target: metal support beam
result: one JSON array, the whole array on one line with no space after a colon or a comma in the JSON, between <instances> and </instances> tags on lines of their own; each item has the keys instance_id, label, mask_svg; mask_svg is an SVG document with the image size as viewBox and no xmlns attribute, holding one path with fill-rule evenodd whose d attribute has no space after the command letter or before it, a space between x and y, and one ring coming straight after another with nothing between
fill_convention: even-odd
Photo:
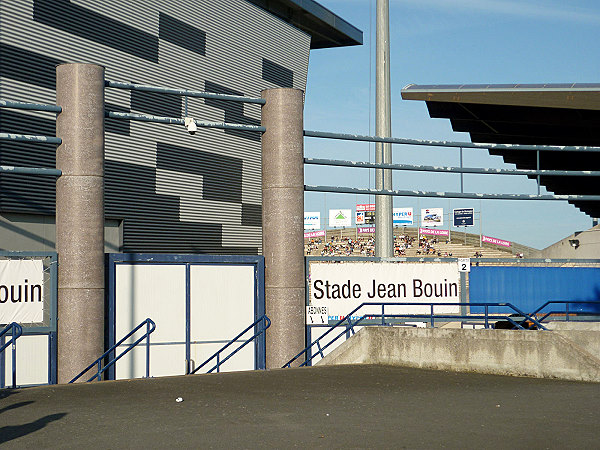
<instances>
[{"instance_id":1,"label":"metal support beam","mask_svg":"<svg viewBox=\"0 0 600 450\"><path fill-rule=\"evenodd\" d=\"M130 120L146 122L183 125L185 124L184 118L176 118L133 113L129 113L106 111L106 117L108 118ZM233 130L259 132L264 132L266 128L260 126L241 124L217 122L206 121L194 119L196 125L200 127L226 129Z\"/></svg>"},{"instance_id":2,"label":"metal support beam","mask_svg":"<svg viewBox=\"0 0 600 450\"><path fill-rule=\"evenodd\" d=\"M5 140L23 142L34 142L41 143L56 144L60 145L62 141L59 137L54 137L35 135L27 135L7 133L0 132L0 140Z\"/></svg>"},{"instance_id":3,"label":"metal support beam","mask_svg":"<svg viewBox=\"0 0 600 450\"><path fill-rule=\"evenodd\" d=\"M376 134L381 137L389 137L391 133L391 101L390 78L390 48L389 25L389 0L377 0L376 5L376 126ZM393 257L393 222L392 213L393 197L385 195L377 195L375 199L376 228L375 233L375 255L379 257ZM392 172L388 169L377 169L375 185L377 190L392 190ZM392 160L392 151L390 143L376 143L375 162L390 164Z\"/></svg>"},{"instance_id":4,"label":"metal support beam","mask_svg":"<svg viewBox=\"0 0 600 450\"><path fill-rule=\"evenodd\" d=\"M262 137L262 202L263 252L265 259L265 280L266 314L273 323L266 334L266 368L279 368L305 348L305 292L303 236L304 219L303 164L303 91L295 89L278 88L261 91L266 102L262 109L262 124L267 128Z\"/></svg>"},{"instance_id":5,"label":"metal support beam","mask_svg":"<svg viewBox=\"0 0 600 450\"><path fill-rule=\"evenodd\" d=\"M506 150L560 152L570 152L595 153L600 152L600 147L572 146L556 146L534 145L500 144L492 144L488 143L482 144L469 142L451 141L428 140L401 138L371 136L328 132L304 130L304 137L324 138L354 141L369 142L381 142L395 144L458 148L462 147L465 148L487 150Z\"/></svg>"},{"instance_id":6,"label":"metal support beam","mask_svg":"<svg viewBox=\"0 0 600 450\"><path fill-rule=\"evenodd\" d=\"M360 168L382 168L395 170L418 171L432 172L470 174L487 174L531 176L539 175L552 176L567 176L600 177L600 171L592 171L584 170L580 171L570 170L555 170L543 169L539 170L525 169L474 168L438 166L399 164L382 164L358 161L336 160L313 158L304 158L304 164Z\"/></svg>"},{"instance_id":7,"label":"metal support beam","mask_svg":"<svg viewBox=\"0 0 600 450\"><path fill-rule=\"evenodd\" d=\"M32 168L26 167L4 166L0 166L0 173L8 173L19 174L36 175L55 176L59 176L63 173L60 170L47 168Z\"/></svg>"},{"instance_id":8,"label":"metal support beam","mask_svg":"<svg viewBox=\"0 0 600 450\"><path fill-rule=\"evenodd\" d=\"M57 151L56 165L63 175L57 180L56 201L56 238L59 257L58 308L58 383L66 383L97 358L104 352L104 108L104 67L92 64L61 64L56 69L56 102L63 108L56 121L56 133L63 140Z\"/></svg>"},{"instance_id":9,"label":"metal support beam","mask_svg":"<svg viewBox=\"0 0 600 450\"><path fill-rule=\"evenodd\" d=\"M140 91L161 93L185 96L186 97L195 97L239 102L259 104L265 104L265 99L259 98L247 97L198 91L163 87L121 82L107 81L105 83L106 87L117 88Z\"/></svg>"},{"instance_id":10,"label":"metal support beam","mask_svg":"<svg viewBox=\"0 0 600 450\"><path fill-rule=\"evenodd\" d=\"M547 195L525 194L491 194L469 193L447 192L420 191L416 190L412 191L404 190L388 190L366 189L331 186L321 186L305 185L303 190L318 192L345 193L349 194L384 195L410 197L437 198L489 199L500 200L543 200L566 201L600 201L600 195Z\"/></svg>"},{"instance_id":11,"label":"metal support beam","mask_svg":"<svg viewBox=\"0 0 600 450\"><path fill-rule=\"evenodd\" d=\"M56 105L44 104L33 103L12 101L0 100L0 108L7 108L25 110L43 111L59 113L61 112L61 107Z\"/></svg>"}]
</instances>

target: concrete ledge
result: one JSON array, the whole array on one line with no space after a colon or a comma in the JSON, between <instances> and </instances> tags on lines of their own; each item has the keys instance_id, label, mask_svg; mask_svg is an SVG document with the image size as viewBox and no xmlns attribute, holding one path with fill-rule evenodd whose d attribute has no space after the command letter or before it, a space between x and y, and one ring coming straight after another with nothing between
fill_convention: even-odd
<instances>
[{"instance_id":1,"label":"concrete ledge","mask_svg":"<svg viewBox=\"0 0 600 450\"><path fill-rule=\"evenodd\" d=\"M430 328L426 329L391 327L365 327L317 364L322 365L349 364L383 364L430 369L532 377L600 382L600 360L558 333L548 331L522 332L510 330L479 330Z\"/></svg>"}]
</instances>

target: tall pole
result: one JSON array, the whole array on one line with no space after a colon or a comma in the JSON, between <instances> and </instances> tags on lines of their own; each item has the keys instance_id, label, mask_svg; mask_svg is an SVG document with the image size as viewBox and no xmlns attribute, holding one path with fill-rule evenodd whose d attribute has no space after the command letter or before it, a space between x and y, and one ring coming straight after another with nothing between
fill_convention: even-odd
<instances>
[{"instance_id":1,"label":"tall pole","mask_svg":"<svg viewBox=\"0 0 600 450\"><path fill-rule=\"evenodd\" d=\"M63 108L56 121L56 136L63 140L57 149L56 168L62 171L56 185L56 240L59 259L58 276L58 383L65 383L104 353L104 111L104 67L93 64L61 64L56 69L56 102Z\"/></svg>"},{"instance_id":2,"label":"tall pole","mask_svg":"<svg viewBox=\"0 0 600 450\"><path fill-rule=\"evenodd\" d=\"M303 91L289 88L263 89L262 95L266 102L262 109L262 122L266 129L262 137L262 199L263 253L265 260L265 289L266 313L272 323L266 334L266 368L280 368L305 347L305 295L303 227L304 209L303 132Z\"/></svg>"},{"instance_id":3,"label":"tall pole","mask_svg":"<svg viewBox=\"0 0 600 450\"><path fill-rule=\"evenodd\" d=\"M376 25L377 30L376 43L376 135L382 137L391 137L391 104L390 71L389 15L389 0L377 0ZM392 196L382 195L377 195L375 201L376 206L375 255L381 257L393 257L393 232L392 209ZM390 169L376 169L376 189L392 190L392 177ZM377 143L375 155L377 163L392 164L392 153L391 144Z\"/></svg>"}]
</instances>

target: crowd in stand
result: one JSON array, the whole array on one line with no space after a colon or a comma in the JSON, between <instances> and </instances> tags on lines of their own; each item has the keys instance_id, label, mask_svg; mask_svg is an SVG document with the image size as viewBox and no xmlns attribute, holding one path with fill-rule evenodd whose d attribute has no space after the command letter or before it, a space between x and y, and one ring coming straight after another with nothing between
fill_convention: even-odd
<instances>
[{"instance_id":1,"label":"crowd in stand","mask_svg":"<svg viewBox=\"0 0 600 450\"><path fill-rule=\"evenodd\" d=\"M372 237L355 239L346 237L342 238L338 237L332 237L327 242L320 238L312 239L305 244L305 254L315 256L349 256L353 255L368 256L375 256L375 239ZM436 250L435 245L440 243L438 238L429 238L422 236L419 241L418 247L416 250L416 255L427 255L451 257L452 253ZM401 235L394 237L394 256L405 256L408 249L414 248L416 239L409 236Z\"/></svg>"}]
</instances>

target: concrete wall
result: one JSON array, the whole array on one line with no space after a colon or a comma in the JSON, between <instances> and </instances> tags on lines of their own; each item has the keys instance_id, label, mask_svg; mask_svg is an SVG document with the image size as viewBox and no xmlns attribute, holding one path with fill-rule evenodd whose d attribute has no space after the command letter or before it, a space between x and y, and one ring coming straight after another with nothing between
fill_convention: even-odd
<instances>
[{"instance_id":1,"label":"concrete wall","mask_svg":"<svg viewBox=\"0 0 600 450\"><path fill-rule=\"evenodd\" d=\"M571 235L546 248L541 251L541 257L548 258L562 258L595 259L600 257L600 224L588 230ZM574 248L569 242L569 240L579 240L579 248Z\"/></svg>"},{"instance_id":2,"label":"concrete wall","mask_svg":"<svg viewBox=\"0 0 600 450\"><path fill-rule=\"evenodd\" d=\"M509 330L430 329L387 327L365 327L326 357L318 364L387 364L431 369L474 372L505 375L538 377L600 382L600 360L560 334L553 332L521 332Z\"/></svg>"}]
</instances>

